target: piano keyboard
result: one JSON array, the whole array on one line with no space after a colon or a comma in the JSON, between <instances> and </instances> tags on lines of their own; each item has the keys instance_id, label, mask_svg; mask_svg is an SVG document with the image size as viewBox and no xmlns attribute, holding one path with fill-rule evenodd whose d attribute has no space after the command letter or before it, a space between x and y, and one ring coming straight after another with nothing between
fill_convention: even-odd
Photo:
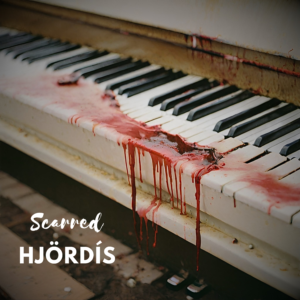
<instances>
[{"instance_id":1,"label":"piano keyboard","mask_svg":"<svg viewBox=\"0 0 300 300\"><path fill-rule=\"evenodd\" d=\"M214 80L186 74L179 71L166 68L105 51L98 51L90 48L1 28L0 33L0 51L1 61L10 67L1 70L1 76L9 78L11 74L26 75L54 74L61 75L60 85L71 85L81 78L88 82L95 82L99 88L113 94L118 101L121 111L133 119L145 123L150 126L160 125L163 130L173 134L178 134L190 142L211 146L221 153L229 153L222 159L226 162L237 161L248 164L251 168L274 176L278 182L289 184L294 187L298 187L300 179L300 109L294 105L279 100L257 95ZM238 181L238 177L246 170L221 170L202 176L201 187L204 195L200 205L201 211L232 227L237 228L248 235L266 243L300 261L299 250L300 207L299 201L294 205L279 207L273 206L270 210L270 203L265 193L251 189L251 180ZM123 159L116 158L121 153L119 147L107 146L113 158L100 153L95 154L94 150L81 145L54 133L43 127L45 134L70 145L92 156L98 155L99 160L119 170L125 171ZM184 198L188 207L195 209L195 188L190 179L192 173L187 169L182 176L184 187ZM152 172L143 172L144 181L153 185ZM270 234L270 230L279 230L278 236ZM162 187L166 192L168 188L163 183ZM237 203L234 209L232 199ZM205 220L209 222L210 216Z\"/></svg>"},{"instance_id":2,"label":"piano keyboard","mask_svg":"<svg viewBox=\"0 0 300 300\"><path fill-rule=\"evenodd\" d=\"M241 90L234 86L224 85L214 80L189 75L149 63L121 57L117 54L98 51L77 45L23 33L3 33L0 37L0 50L5 53L9 59L18 60L22 67L26 69L27 64L37 64L46 68L47 72L60 72L74 74L73 81L83 77L87 80L97 82L102 90L113 90L123 112L132 118L150 125L161 125L162 129L174 134L179 134L190 142L195 142L205 146L215 142L219 142L228 137L237 138L244 143L258 147L268 151L280 154L290 159L295 158L300 159L300 109L293 105L278 100L256 95L248 91Z\"/></svg>"}]
</instances>

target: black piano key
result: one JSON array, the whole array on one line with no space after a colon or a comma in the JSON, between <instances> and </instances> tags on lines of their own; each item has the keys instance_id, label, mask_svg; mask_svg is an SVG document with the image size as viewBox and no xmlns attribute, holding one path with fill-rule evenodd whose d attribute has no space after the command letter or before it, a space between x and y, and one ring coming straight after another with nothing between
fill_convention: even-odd
<instances>
[{"instance_id":1,"label":"black piano key","mask_svg":"<svg viewBox=\"0 0 300 300\"><path fill-rule=\"evenodd\" d=\"M29 36L30 34L22 32L23 33L18 33L14 35L10 34L5 34L0 37L0 42L2 43L6 43L7 41L11 40L24 36Z\"/></svg>"},{"instance_id":2,"label":"black piano key","mask_svg":"<svg viewBox=\"0 0 300 300\"><path fill-rule=\"evenodd\" d=\"M289 104L285 106L267 114L257 118L241 124L233 127L230 130L228 134L229 137L235 137L255 128L280 117L293 111L298 108L293 104Z\"/></svg>"},{"instance_id":3,"label":"black piano key","mask_svg":"<svg viewBox=\"0 0 300 300\"><path fill-rule=\"evenodd\" d=\"M50 45L37 49L33 49L22 54L18 55L18 58L20 55L20 59L22 60L26 60L29 59L34 56L43 54L51 49L56 49L61 46L68 45L68 43L64 42L56 41L56 43L51 43Z\"/></svg>"},{"instance_id":4,"label":"black piano key","mask_svg":"<svg viewBox=\"0 0 300 300\"><path fill-rule=\"evenodd\" d=\"M150 72L135 76L132 77L124 80L121 80L117 82L107 85L106 90L114 90L118 88L123 85L130 83L143 78L146 78L159 74L165 70L163 67L152 71L150 71ZM150 65L149 62L147 66Z\"/></svg>"},{"instance_id":5,"label":"black piano key","mask_svg":"<svg viewBox=\"0 0 300 300\"><path fill-rule=\"evenodd\" d=\"M75 50L80 48L80 45L78 45L66 44L68 45L58 46L51 49L44 50L44 52L38 55L33 56L27 59L29 64L46 58L63 53Z\"/></svg>"},{"instance_id":6,"label":"black piano key","mask_svg":"<svg viewBox=\"0 0 300 300\"><path fill-rule=\"evenodd\" d=\"M284 156L290 155L291 154L299 150L300 150L300 139L298 139L286 145L281 149L280 154Z\"/></svg>"},{"instance_id":7,"label":"black piano key","mask_svg":"<svg viewBox=\"0 0 300 300\"><path fill-rule=\"evenodd\" d=\"M209 80L205 79L201 79L203 80L200 80L191 84L187 84L187 85L180 88L174 89L174 90L167 93L161 94L157 96L152 97L149 101L149 106L154 106L161 103L165 100L175 96L178 95L179 95L189 90L198 88L205 84Z\"/></svg>"},{"instance_id":8,"label":"black piano key","mask_svg":"<svg viewBox=\"0 0 300 300\"><path fill-rule=\"evenodd\" d=\"M79 75L84 77L86 78L90 76L107 70L124 65L132 62L132 59L130 58L117 58L99 63L89 66L78 69L74 71L74 73L78 73Z\"/></svg>"},{"instance_id":9,"label":"black piano key","mask_svg":"<svg viewBox=\"0 0 300 300\"><path fill-rule=\"evenodd\" d=\"M206 79L204 79L201 86L195 89L191 89L188 91L184 93L171 98L163 101L160 110L165 111L169 110L169 109L173 108L178 104L192 97L218 85L219 85L219 82L217 81L210 82Z\"/></svg>"},{"instance_id":10,"label":"black piano key","mask_svg":"<svg viewBox=\"0 0 300 300\"><path fill-rule=\"evenodd\" d=\"M46 68L52 67L54 71L55 70L59 70L64 69L77 64L97 58L101 57L108 54L108 52L106 51L98 52L100 51L91 51L84 53L80 54L64 59L57 61L52 62L47 65Z\"/></svg>"},{"instance_id":11,"label":"black piano key","mask_svg":"<svg viewBox=\"0 0 300 300\"><path fill-rule=\"evenodd\" d=\"M289 123L278 128L260 136L255 140L254 145L258 147L264 146L264 145L269 143L299 128L300 128L300 118L297 119Z\"/></svg>"},{"instance_id":12,"label":"black piano key","mask_svg":"<svg viewBox=\"0 0 300 300\"><path fill-rule=\"evenodd\" d=\"M175 106L173 111L173 115L177 116L187 112L199 106L219 98L231 93L232 93L238 90L238 88L234 86L229 86L220 90L207 95L201 95L193 97L193 99L180 103Z\"/></svg>"},{"instance_id":13,"label":"black piano key","mask_svg":"<svg viewBox=\"0 0 300 300\"><path fill-rule=\"evenodd\" d=\"M39 36L27 35L25 35L18 38L16 38L12 40L8 40L7 42L1 43L0 47L0 51L10 48L15 46L20 45L33 41L43 38Z\"/></svg>"},{"instance_id":14,"label":"black piano key","mask_svg":"<svg viewBox=\"0 0 300 300\"><path fill-rule=\"evenodd\" d=\"M42 48L45 49L48 45L48 47L52 45L57 45L59 42L56 40L46 40L43 39L17 46L7 49L7 53L13 53L13 58L15 59L21 55L26 53L30 51L42 49Z\"/></svg>"},{"instance_id":15,"label":"black piano key","mask_svg":"<svg viewBox=\"0 0 300 300\"><path fill-rule=\"evenodd\" d=\"M145 67L146 66L150 64L147 62L135 61L137 62L134 62L117 67L94 75L95 77L94 81L97 83L99 83L118 77L122 75L127 74L134 71L138 70Z\"/></svg>"},{"instance_id":16,"label":"black piano key","mask_svg":"<svg viewBox=\"0 0 300 300\"><path fill-rule=\"evenodd\" d=\"M165 76L163 78L152 81L144 85L139 86L126 92L127 97L131 97L137 94L144 92L148 90L159 86L170 82L176 79L178 79L184 76L185 76L180 70L179 72L168 74Z\"/></svg>"},{"instance_id":17,"label":"black piano key","mask_svg":"<svg viewBox=\"0 0 300 300\"><path fill-rule=\"evenodd\" d=\"M147 78L143 78L135 81L131 83L126 84L119 87L118 94L121 95L122 95L131 91L137 88L142 87L152 82L154 82L157 80L163 79L173 73L172 70L165 70L158 74Z\"/></svg>"},{"instance_id":18,"label":"black piano key","mask_svg":"<svg viewBox=\"0 0 300 300\"><path fill-rule=\"evenodd\" d=\"M10 35L8 33L0 35L0 43L4 42L10 38L8 37L12 36Z\"/></svg>"},{"instance_id":19,"label":"black piano key","mask_svg":"<svg viewBox=\"0 0 300 300\"><path fill-rule=\"evenodd\" d=\"M203 106L198 107L190 111L187 120L192 121L196 120L203 117L221 110L238 103L243 101L253 96L253 93L252 93L248 91L241 91L236 95L234 95L230 94L210 104L209 103Z\"/></svg>"},{"instance_id":20,"label":"black piano key","mask_svg":"<svg viewBox=\"0 0 300 300\"><path fill-rule=\"evenodd\" d=\"M218 121L214 128L214 131L219 132L228 128L242 121L254 116L280 104L281 102L280 100L273 98L268 101L257 106L253 108L248 109L234 115L225 119Z\"/></svg>"}]
</instances>

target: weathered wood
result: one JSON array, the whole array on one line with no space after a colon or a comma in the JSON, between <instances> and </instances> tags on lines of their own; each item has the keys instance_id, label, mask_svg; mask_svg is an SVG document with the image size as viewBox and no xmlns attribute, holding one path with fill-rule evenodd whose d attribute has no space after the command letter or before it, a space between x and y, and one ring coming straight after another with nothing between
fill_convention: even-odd
<instances>
[{"instance_id":1,"label":"weathered wood","mask_svg":"<svg viewBox=\"0 0 300 300\"><path fill-rule=\"evenodd\" d=\"M183 34L152 27L92 14L29 1L9 0L1 0L0 5L1 25L50 37L91 46L98 49L104 49L141 59L148 60L153 63L181 70L188 73L213 78L236 85L244 89L250 89L257 93L300 105L300 62L294 60L218 42L205 37L189 37ZM192 38L196 43L196 47L192 48Z\"/></svg>"}]
</instances>

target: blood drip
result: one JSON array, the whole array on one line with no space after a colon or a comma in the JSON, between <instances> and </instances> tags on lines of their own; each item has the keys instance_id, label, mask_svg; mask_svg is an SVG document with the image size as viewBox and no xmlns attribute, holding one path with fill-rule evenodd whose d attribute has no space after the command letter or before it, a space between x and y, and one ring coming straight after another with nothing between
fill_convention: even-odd
<instances>
[{"instance_id":1,"label":"blood drip","mask_svg":"<svg viewBox=\"0 0 300 300\"><path fill-rule=\"evenodd\" d=\"M182 201L181 177L187 164L192 164L195 170L192 176L196 191L195 196L197 204L196 231L197 257L197 266L199 262L199 250L201 246L200 225L200 184L202 176L207 173L222 168L235 171L243 171L245 175L240 177L239 180L249 182L251 188L264 193L269 204L268 214L274 205L279 208L285 206L300 205L300 188L280 181L266 172L258 171L249 164L239 163L233 154L231 163L228 159L225 166L218 162L218 155L209 147L200 147L196 144L186 142L183 138L177 135L173 135L163 131L158 125L150 127L143 123L137 122L121 112L118 104L112 95L105 94L95 85L80 79L74 84L61 86L57 83L60 76L48 75L33 76L8 78L0 78L0 88L1 92L16 99L29 99L34 100L29 103L23 100L27 104L47 112L50 108L52 113L57 117L79 126L85 122L91 125L93 133L97 135L97 130L105 129L105 136L111 135L115 137L117 144L123 147L125 163L128 176L128 181L132 188L132 206L135 231L139 246L142 235L142 230L140 226L140 236L136 224L135 150L139 156L140 180L142 181L142 170L140 153L149 152L153 161L153 170L155 181L155 196L149 207L138 211L140 217L145 220L147 232L146 214L152 209L153 219L161 204L162 170L165 170L166 184L172 206L174 206L175 191L178 205L178 199ZM156 190L156 172L159 172L159 199ZM155 226L154 246L156 243L157 226ZM226 57L230 60L236 60L236 58ZM181 212L185 214L185 209L181 208ZM73 78L66 78L72 83ZM180 168L176 168L180 161ZM128 159L129 169L127 165Z\"/></svg>"}]
</instances>

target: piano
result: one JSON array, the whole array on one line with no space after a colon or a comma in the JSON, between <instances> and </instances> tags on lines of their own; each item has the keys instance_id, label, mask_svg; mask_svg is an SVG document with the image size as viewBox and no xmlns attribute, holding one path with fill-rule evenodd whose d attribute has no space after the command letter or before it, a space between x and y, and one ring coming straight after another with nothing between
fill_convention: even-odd
<instances>
[{"instance_id":1,"label":"piano","mask_svg":"<svg viewBox=\"0 0 300 300\"><path fill-rule=\"evenodd\" d=\"M162 227L218 258L296 299L300 298L300 47L297 37L299 2L291 1L288 6L282 1L258 3L228 1L217 4L211 1L196 2L172 1L106 1L1 1L0 56L0 140L46 164L134 211L133 224L140 218L144 227L148 219L156 226L155 235ZM145 228L140 229L134 224L138 243Z\"/></svg>"}]
</instances>

